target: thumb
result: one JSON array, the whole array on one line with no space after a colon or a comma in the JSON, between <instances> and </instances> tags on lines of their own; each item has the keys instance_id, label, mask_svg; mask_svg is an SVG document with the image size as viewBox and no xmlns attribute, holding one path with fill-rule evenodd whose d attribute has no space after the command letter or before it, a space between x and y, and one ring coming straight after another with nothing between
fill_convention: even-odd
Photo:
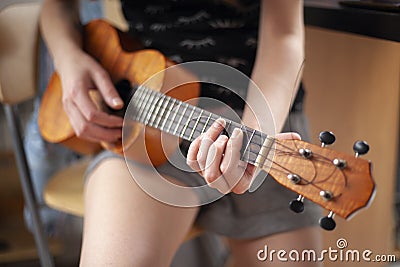
<instances>
[{"instance_id":1,"label":"thumb","mask_svg":"<svg viewBox=\"0 0 400 267\"><path fill-rule=\"evenodd\" d=\"M124 103L114 86L108 73L103 69L91 73L95 84L107 105L114 109L121 109L124 105Z\"/></svg>"}]
</instances>

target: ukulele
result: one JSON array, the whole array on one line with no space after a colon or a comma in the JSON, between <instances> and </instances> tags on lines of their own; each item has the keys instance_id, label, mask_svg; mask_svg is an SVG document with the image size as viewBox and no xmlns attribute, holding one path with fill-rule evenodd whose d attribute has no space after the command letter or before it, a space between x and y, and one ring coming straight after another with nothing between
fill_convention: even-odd
<instances>
[{"instance_id":1,"label":"ukulele","mask_svg":"<svg viewBox=\"0 0 400 267\"><path fill-rule=\"evenodd\" d=\"M84 49L92 56L107 70L121 95L125 95L124 101L130 101L129 107L134 107L132 112L129 111L130 133L124 145L129 145L129 150L134 151L128 158L138 162L148 164L149 160L155 166L161 165L178 148L179 142L165 142L164 136L175 136L185 140L192 141L207 130L219 116L196 106L196 102L191 100L199 96L199 85L193 82L192 74L184 70L177 71L173 77L169 74L161 75L142 86L148 78L174 64L156 50L144 49L103 20L93 20L84 27ZM347 219L357 211L369 204L375 192L375 184L371 176L371 163L358 156L368 152L369 146L361 140L354 144L355 157L325 147L336 140L331 132L322 132L320 136L322 147L299 140L280 140L236 122L226 119L226 123L224 133L230 136L235 128L240 128L243 132L242 160L266 171L279 183L298 194L298 198L291 201L289 207L295 212L302 212L304 208L303 200L306 198L328 210L330 214L320 219L320 226L327 230L333 230L336 224L333 218L335 214ZM110 149L118 153L123 153L122 143L116 144L94 143L81 139L76 136L62 107L62 90L59 76L55 72L51 78L42 100L39 112L39 128L44 139L50 142L63 144L81 153L95 153L102 149ZM102 104L94 91L92 99L101 108ZM182 85L167 91L173 81ZM126 48L127 44L136 49Z\"/></svg>"}]
</instances>

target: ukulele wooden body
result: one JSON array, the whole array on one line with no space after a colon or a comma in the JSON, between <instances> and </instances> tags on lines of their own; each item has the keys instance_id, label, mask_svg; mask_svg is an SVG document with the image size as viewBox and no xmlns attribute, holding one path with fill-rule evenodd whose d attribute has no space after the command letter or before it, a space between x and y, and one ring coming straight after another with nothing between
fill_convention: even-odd
<instances>
[{"instance_id":1,"label":"ukulele wooden body","mask_svg":"<svg viewBox=\"0 0 400 267\"><path fill-rule=\"evenodd\" d=\"M129 158L137 162L157 166L165 162L168 156L176 150L181 138L192 141L206 131L219 116L195 106L196 101L190 101L199 97L200 87L193 75L179 66L174 72L163 71L173 64L156 50L144 50L135 42L130 41L126 36L105 22L97 20L91 22L85 27L84 40L85 50L101 63L115 84L126 79L133 85L146 85L139 88L132 100L139 114L147 114L125 119L124 129L128 128L129 136L125 137L124 130L124 152L121 144L98 144L79 139L75 134L62 107L62 87L58 74L54 73L43 98L39 114L39 125L41 133L47 141L63 144L81 153L95 153L102 149L110 149L118 153L124 153ZM375 191L375 184L371 175L371 163L364 159L335 151L325 147L316 146L300 140L280 140L256 130L227 119L225 129L230 136L235 128L241 129L244 134L243 142L244 146L242 160L254 165L270 173L275 180L287 188L299 194L299 203L304 197L331 211L324 221L333 222L333 213L346 218L370 203ZM101 100L97 94L93 92L93 100L101 109ZM155 79L145 82L156 73L162 73ZM331 223L323 228L329 230L334 228ZM163 110L158 103L168 103ZM146 99L145 95L152 95L153 100ZM150 120L146 118L158 118L158 120ZM168 133L163 136L161 132Z\"/></svg>"},{"instance_id":2,"label":"ukulele wooden body","mask_svg":"<svg viewBox=\"0 0 400 267\"><path fill-rule=\"evenodd\" d=\"M155 74L174 64L158 51L149 49L141 49L141 45L132 38L116 29L106 22L101 20L94 20L84 27L84 49L100 63L109 74L114 84L124 79L129 80L132 85L139 85L143 83ZM122 144L104 144L94 143L77 137L63 108L62 101L62 86L60 78L57 73L53 73L43 97L39 112L38 122L40 131L44 139L50 142L62 144L80 153L87 154L94 154L105 148L123 154ZM174 141L161 143L161 132L156 129L144 126L135 122L131 127L132 133L129 139L130 158L138 162L148 164L150 160L153 165L157 166L165 162L168 155L176 150L179 142ZM195 99L199 96L200 88L198 83L188 83L171 89L171 84L175 84L182 80L182 84L189 80L193 81L196 77L192 77L190 73L182 69L181 71L175 71L173 76L169 74L157 75L157 79L151 79L151 83L145 83L155 90L182 101L192 100L190 104L195 104ZM97 106L101 107L101 100L98 93L94 92L92 97Z\"/></svg>"}]
</instances>

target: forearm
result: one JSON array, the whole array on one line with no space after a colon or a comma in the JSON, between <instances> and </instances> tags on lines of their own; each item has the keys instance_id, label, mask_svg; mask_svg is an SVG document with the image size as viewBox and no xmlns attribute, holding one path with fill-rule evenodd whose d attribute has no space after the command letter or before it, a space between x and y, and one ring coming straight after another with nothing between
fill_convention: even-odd
<instances>
[{"instance_id":1,"label":"forearm","mask_svg":"<svg viewBox=\"0 0 400 267\"><path fill-rule=\"evenodd\" d=\"M45 0L40 17L40 22L41 32L49 49L54 61L56 69L60 69L65 58L75 52L81 51L82 44L81 27L79 16L78 1L68 0Z\"/></svg>"},{"instance_id":2,"label":"forearm","mask_svg":"<svg viewBox=\"0 0 400 267\"><path fill-rule=\"evenodd\" d=\"M260 120L260 118L265 118L267 110L266 103L268 104L274 120L276 132L280 132L284 124L292 104L297 92L299 82L301 78L301 72L304 59L303 54L295 45L290 42L296 42L287 40L281 42L280 46L273 49L270 46L270 52L265 53L266 59L257 62L252 75L252 79L258 87L249 86L247 98L247 103L243 118L245 124L252 124L251 126L256 128L261 127L262 129L263 124L269 124L264 126L265 127L271 128L271 121ZM260 126L254 125L255 121L251 114L252 112L260 116L259 120Z\"/></svg>"},{"instance_id":3,"label":"forearm","mask_svg":"<svg viewBox=\"0 0 400 267\"><path fill-rule=\"evenodd\" d=\"M260 23L259 43L257 57L251 78L254 81L258 88L250 86L247 98L247 103L243 117L244 123L254 128L260 128L271 135L272 123L275 123L275 127L274 132L280 132L284 124L290 109L291 104L296 95L304 61L304 27L302 17L302 1L296 3L292 0L282 0L281 9L285 8L289 10L282 10L278 12L276 7L269 7L263 6L265 10ZM268 117L266 112L272 112L273 122ZM290 7L285 6L284 1L290 1ZM266 108L266 100L271 111ZM275 10L277 13L271 14L271 10ZM258 118L253 117L257 113ZM286 15L289 19L284 19ZM267 117L267 119L259 119ZM257 120L260 125L257 125Z\"/></svg>"}]
</instances>

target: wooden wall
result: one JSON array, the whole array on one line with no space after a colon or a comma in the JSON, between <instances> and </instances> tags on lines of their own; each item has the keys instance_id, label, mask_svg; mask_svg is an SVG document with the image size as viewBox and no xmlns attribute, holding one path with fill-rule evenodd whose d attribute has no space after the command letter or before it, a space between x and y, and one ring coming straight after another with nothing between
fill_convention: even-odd
<instances>
[{"instance_id":1,"label":"wooden wall","mask_svg":"<svg viewBox=\"0 0 400 267\"><path fill-rule=\"evenodd\" d=\"M318 143L318 133L323 130L329 130L335 132L337 139L334 148L340 151L352 153L352 147L355 140L362 139L369 143L371 150L365 157L373 162L373 175L377 185L377 191L376 196L370 207L361 211L350 221L336 219L338 226L333 233L324 232L324 249L331 247L336 250L336 239L343 238L347 239L349 249L369 249L375 253L390 254L394 252L395 243L394 192L396 181L399 132L399 101L400 79L400 43L393 42L310 27L306 28L306 63L304 78L307 93L306 104L306 112L309 118L314 142ZM343 266L343 262L326 262L326 266ZM347 263L346 266L364 266L365 262L354 264ZM381 266L385 264L375 262L367 266Z\"/></svg>"},{"instance_id":2,"label":"wooden wall","mask_svg":"<svg viewBox=\"0 0 400 267\"><path fill-rule=\"evenodd\" d=\"M328 130L333 131L337 138L334 149L345 152L353 153L352 148L354 141L361 139L366 140L371 148L370 153L363 157L373 161L373 173L377 186L377 194L370 207L361 211L348 222L336 217L337 229L332 232L324 232L324 249L332 248L337 250L336 241L340 238L346 238L348 245L348 249L371 250L374 254L392 254L396 252L395 245L394 189L396 184L399 131L400 54L400 43L393 42L311 27L306 28L306 63L304 78L307 93L305 110L309 118L314 143L318 143L318 135L321 130ZM119 9L119 1L111 0L105 0L105 14L113 24L122 29L128 29ZM335 262L325 261L325 266L343 266L344 262ZM347 262L345 266L364 266L366 262L354 263ZM381 266L386 264L374 262L367 266Z\"/></svg>"}]
</instances>

